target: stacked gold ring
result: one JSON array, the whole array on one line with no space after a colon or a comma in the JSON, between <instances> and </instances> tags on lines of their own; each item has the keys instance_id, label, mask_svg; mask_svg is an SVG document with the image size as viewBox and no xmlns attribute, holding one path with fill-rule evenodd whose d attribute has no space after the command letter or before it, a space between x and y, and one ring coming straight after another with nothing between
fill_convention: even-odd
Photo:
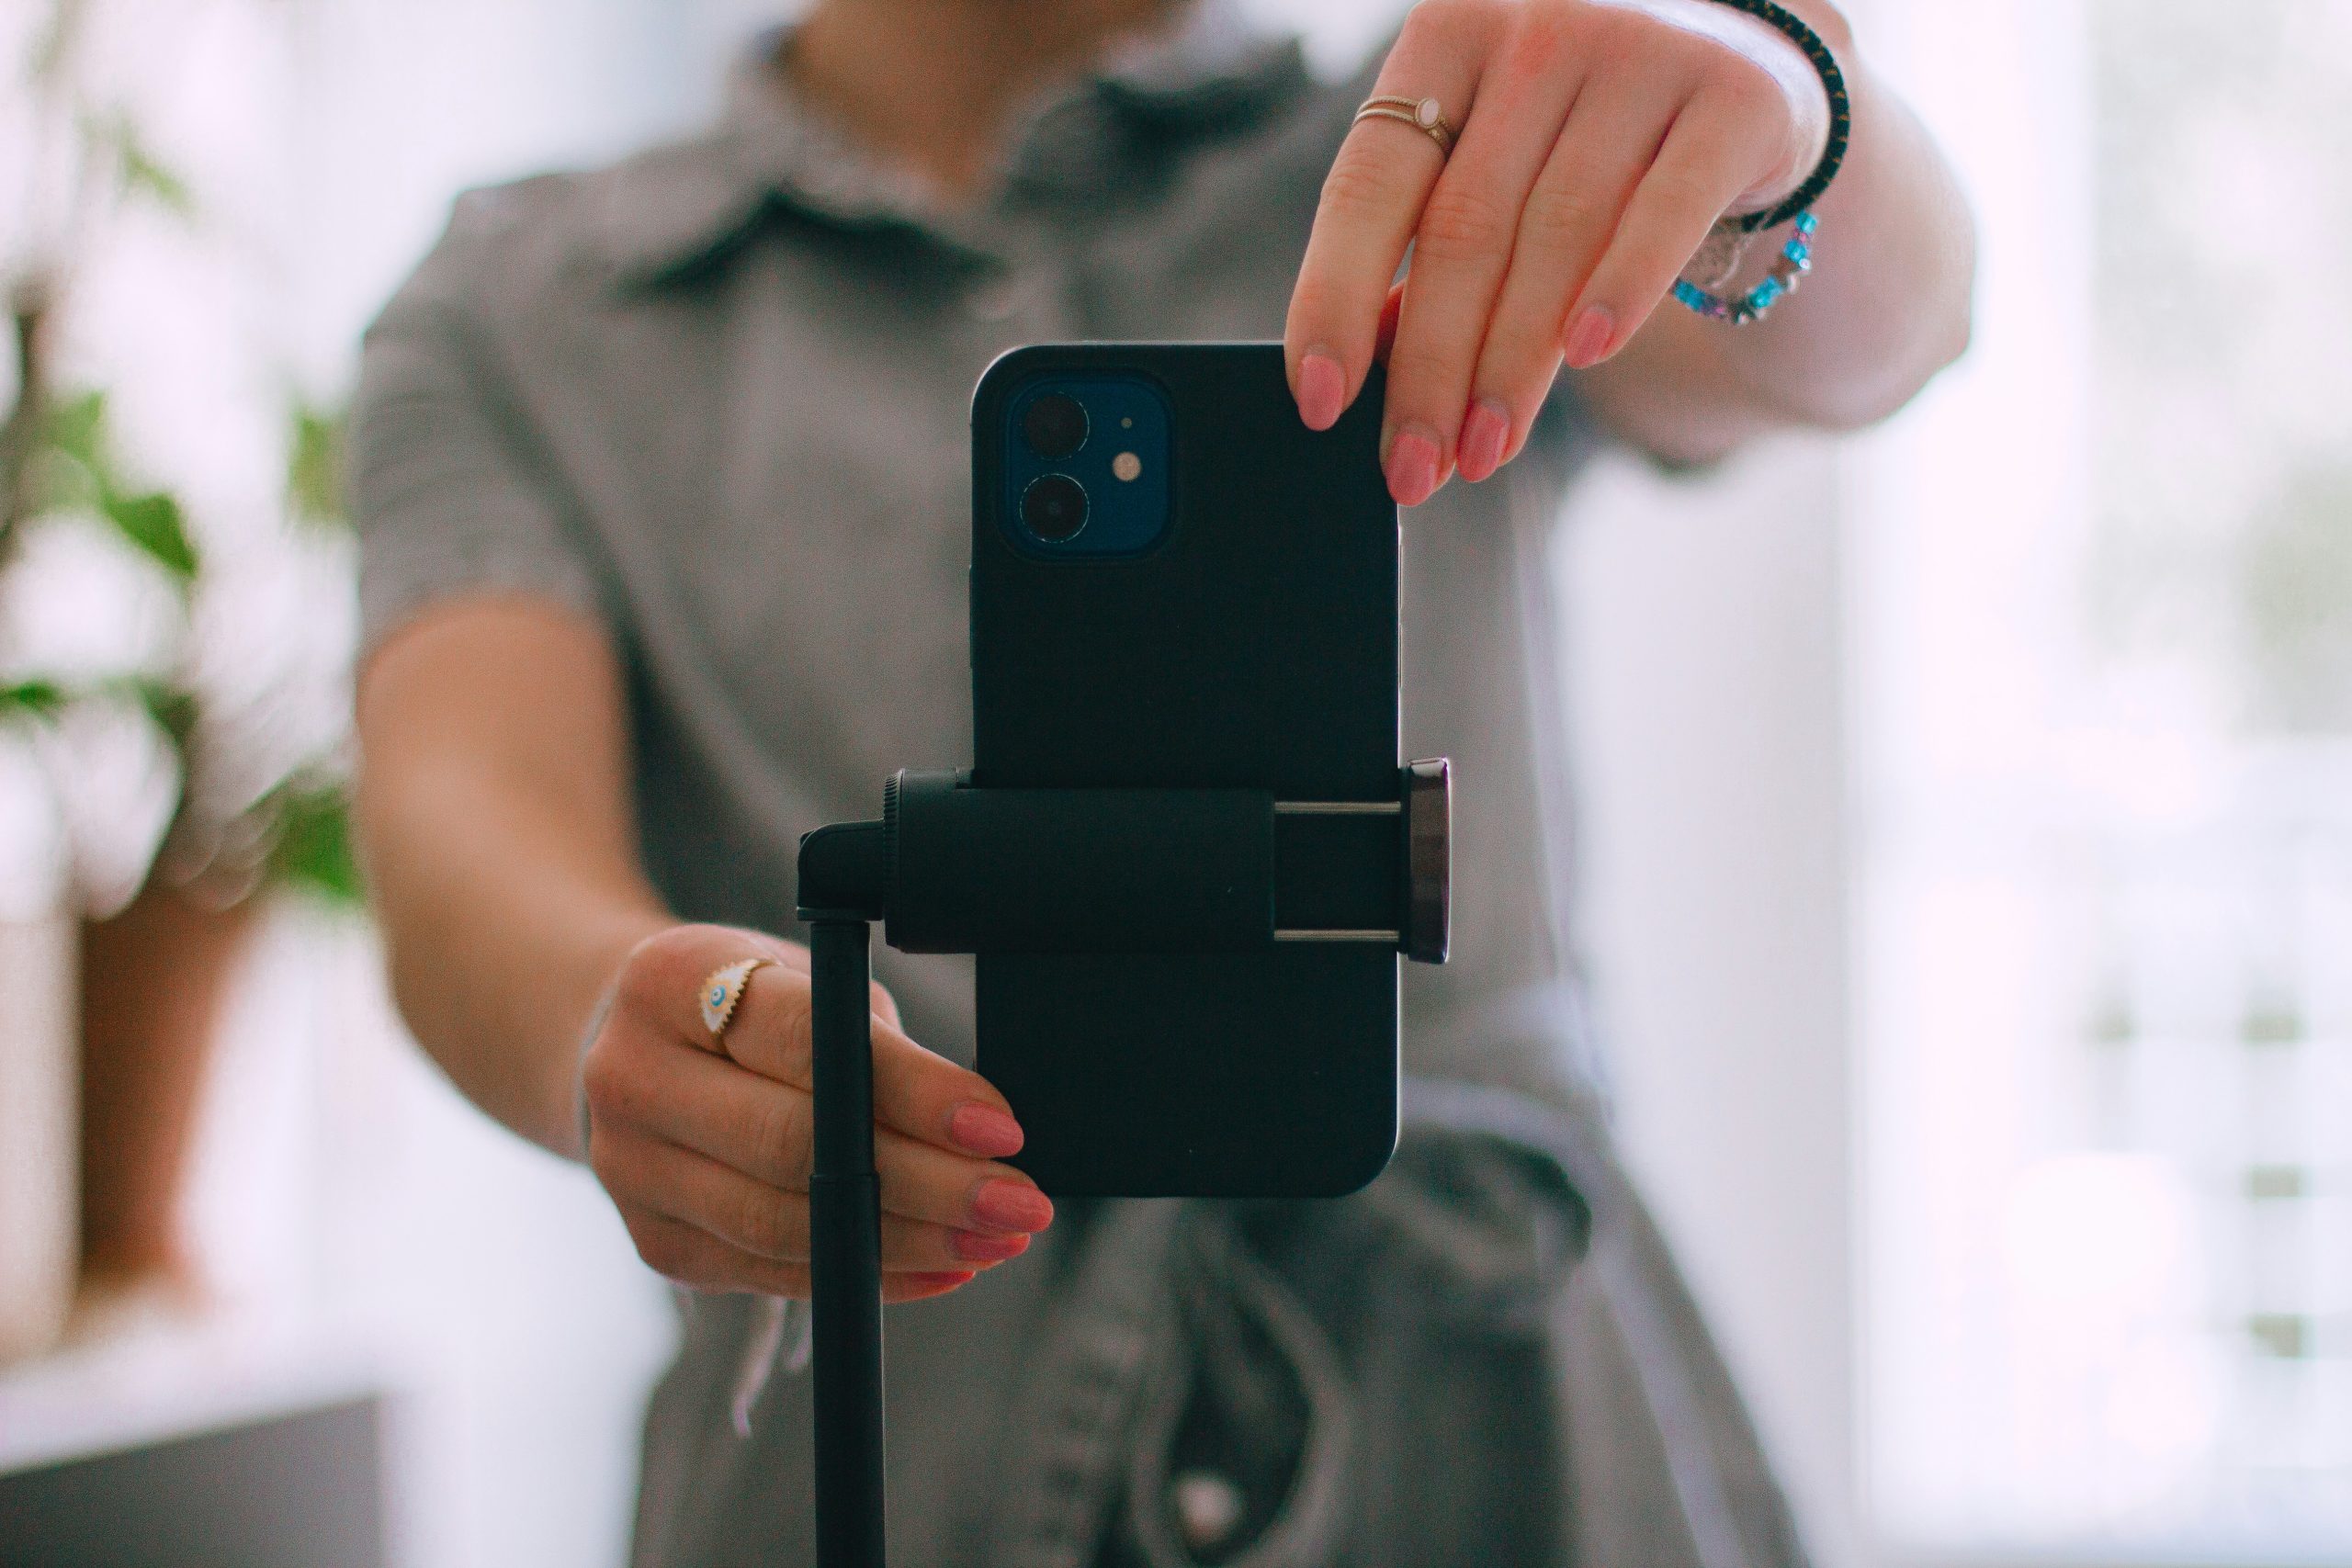
<instances>
[{"instance_id":1,"label":"stacked gold ring","mask_svg":"<svg viewBox=\"0 0 2352 1568\"><path fill-rule=\"evenodd\" d=\"M1414 98L1384 94L1366 99L1355 114L1353 124L1368 118L1387 118L1405 124L1429 136L1444 154L1450 154L1458 134L1445 117L1438 100L1433 97Z\"/></svg>"}]
</instances>

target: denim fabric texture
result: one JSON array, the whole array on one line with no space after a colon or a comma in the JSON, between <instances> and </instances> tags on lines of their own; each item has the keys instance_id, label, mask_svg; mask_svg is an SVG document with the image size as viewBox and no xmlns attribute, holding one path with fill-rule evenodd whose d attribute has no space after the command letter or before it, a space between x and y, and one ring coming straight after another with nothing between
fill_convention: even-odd
<instances>
[{"instance_id":1,"label":"denim fabric texture","mask_svg":"<svg viewBox=\"0 0 2352 1568\"><path fill-rule=\"evenodd\" d=\"M1036 1266L889 1315L893 1562L956 1568L1419 1568L1447 1564L1640 1564L1671 1568L1800 1568L1809 1560L1736 1393L1595 1116L1503 1090L1418 1081L1408 1084L1405 1134L1391 1170L1354 1198L1320 1203L1074 1201L1030 1259ZM750 1303L731 1298L695 1303L686 1354L650 1411L640 1564L807 1563L810 1412L806 1377L779 1374L755 1407L749 1439L724 1438L725 1380L707 1375L748 1327ZM1187 1492L1206 1485L1228 1500L1230 1525L1213 1537L1188 1528Z\"/></svg>"}]
</instances>

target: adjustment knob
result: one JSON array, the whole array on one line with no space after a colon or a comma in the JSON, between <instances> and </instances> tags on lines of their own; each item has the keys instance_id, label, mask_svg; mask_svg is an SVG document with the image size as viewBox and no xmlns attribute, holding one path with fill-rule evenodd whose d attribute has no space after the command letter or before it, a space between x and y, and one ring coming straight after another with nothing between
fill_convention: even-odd
<instances>
[{"instance_id":1,"label":"adjustment knob","mask_svg":"<svg viewBox=\"0 0 2352 1568\"><path fill-rule=\"evenodd\" d=\"M1404 907L1400 947L1407 957L1419 963L1442 964L1447 958L1450 937L1451 816L1450 760L1441 758L1413 761L1401 769L1402 829L1404 840Z\"/></svg>"}]
</instances>

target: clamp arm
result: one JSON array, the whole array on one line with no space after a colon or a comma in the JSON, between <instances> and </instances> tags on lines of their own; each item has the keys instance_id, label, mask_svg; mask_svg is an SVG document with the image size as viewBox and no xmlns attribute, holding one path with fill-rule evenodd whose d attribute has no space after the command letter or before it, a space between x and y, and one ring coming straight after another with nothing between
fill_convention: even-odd
<instances>
[{"instance_id":1,"label":"clamp arm","mask_svg":"<svg viewBox=\"0 0 2352 1568\"><path fill-rule=\"evenodd\" d=\"M870 979L870 924L885 921L887 941L906 952L1153 953L1245 951L1287 942L1379 942L1420 962L1443 962L1448 943L1451 770L1441 759L1406 766L1396 801L1283 801L1256 790L1019 790L974 787L953 773L903 771L887 783L882 818L822 827L802 838L798 861L798 915L810 927L814 1126L810 1194L817 1559L821 1568L883 1568L885 1551L878 1179L874 1164Z\"/></svg>"}]
</instances>

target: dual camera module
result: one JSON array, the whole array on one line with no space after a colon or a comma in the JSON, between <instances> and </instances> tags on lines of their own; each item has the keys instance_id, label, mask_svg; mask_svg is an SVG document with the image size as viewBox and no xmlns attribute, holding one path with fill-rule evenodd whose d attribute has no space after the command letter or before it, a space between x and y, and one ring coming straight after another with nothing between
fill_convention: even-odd
<instances>
[{"instance_id":1,"label":"dual camera module","mask_svg":"<svg viewBox=\"0 0 2352 1568\"><path fill-rule=\"evenodd\" d=\"M1021 499L1022 521L1040 539L1054 544L1074 537L1086 525L1090 509L1088 492L1075 477L1059 471L1043 474L1029 483ZM1033 452L1049 462L1058 462L1078 453L1089 438L1090 422L1085 407L1070 395L1049 392L1032 400L1021 416L1023 437Z\"/></svg>"},{"instance_id":2,"label":"dual camera module","mask_svg":"<svg viewBox=\"0 0 2352 1568\"><path fill-rule=\"evenodd\" d=\"M1134 557L1156 547L1169 528L1171 421L1165 394L1151 380L1135 374L1076 372L1047 373L1016 390L1000 425L1003 529L1015 549L1065 562Z\"/></svg>"}]
</instances>

